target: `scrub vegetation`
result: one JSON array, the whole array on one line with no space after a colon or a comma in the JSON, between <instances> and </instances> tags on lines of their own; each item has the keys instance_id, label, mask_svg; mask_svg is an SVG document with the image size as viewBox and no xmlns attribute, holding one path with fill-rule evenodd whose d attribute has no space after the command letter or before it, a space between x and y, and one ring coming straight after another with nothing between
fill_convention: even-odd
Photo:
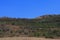
<instances>
[{"instance_id":1,"label":"scrub vegetation","mask_svg":"<svg viewBox=\"0 0 60 40\"><path fill-rule=\"evenodd\" d=\"M16 18L2 17L0 19L0 37L14 37L15 36L20 37L18 36L25 37L39 37L52 38L60 38L60 15L45 15L35 18L31 19L25 18Z\"/></svg>"}]
</instances>

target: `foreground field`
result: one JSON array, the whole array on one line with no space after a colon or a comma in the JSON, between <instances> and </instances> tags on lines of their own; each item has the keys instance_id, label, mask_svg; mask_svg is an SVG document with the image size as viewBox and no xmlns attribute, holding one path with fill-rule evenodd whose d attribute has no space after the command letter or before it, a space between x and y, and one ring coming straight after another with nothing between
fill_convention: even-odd
<instances>
[{"instance_id":1,"label":"foreground field","mask_svg":"<svg viewBox=\"0 0 60 40\"><path fill-rule=\"evenodd\" d=\"M42 38L30 37L10 37L6 38L0 38L0 40L60 40L60 39L50 39Z\"/></svg>"}]
</instances>

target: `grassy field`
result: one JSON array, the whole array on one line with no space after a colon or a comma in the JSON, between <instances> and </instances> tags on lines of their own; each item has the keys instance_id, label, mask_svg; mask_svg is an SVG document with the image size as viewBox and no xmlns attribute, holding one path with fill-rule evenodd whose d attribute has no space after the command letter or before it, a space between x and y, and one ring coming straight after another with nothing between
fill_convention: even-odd
<instances>
[{"instance_id":1,"label":"grassy field","mask_svg":"<svg viewBox=\"0 0 60 40\"><path fill-rule=\"evenodd\" d=\"M60 40L60 39L50 39L42 38L30 37L10 37L6 38L0 38L0 40Z\"/></svg>"}]
</instances>

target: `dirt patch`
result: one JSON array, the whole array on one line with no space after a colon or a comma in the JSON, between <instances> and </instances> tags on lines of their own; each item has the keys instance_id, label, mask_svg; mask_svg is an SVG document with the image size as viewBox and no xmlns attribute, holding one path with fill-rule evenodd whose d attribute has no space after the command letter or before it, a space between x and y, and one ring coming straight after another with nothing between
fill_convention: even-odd
<instances>
[{"instance_id":1,"label":"dirt patch","mask_svg":"<svg viewBox=\"0 0 60 40\"><path fill-rule=\"evenodd\" d=\"M60 39L50 39L42 38L30 37L9 37L5 38L0 38L0 40L60 40Z\"/></svg>"}]
</instances>

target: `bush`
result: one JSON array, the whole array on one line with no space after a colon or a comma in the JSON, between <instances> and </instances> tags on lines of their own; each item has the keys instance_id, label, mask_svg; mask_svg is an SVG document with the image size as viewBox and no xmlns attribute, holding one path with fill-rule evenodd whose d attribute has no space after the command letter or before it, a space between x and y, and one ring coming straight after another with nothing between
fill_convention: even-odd
<instances>
[{"instance_id":1,"label":"bush","mask_svg":"<svg viewBox=\"0 0 60 40\"><path fill-rule=\"evenodd\" d=\"M40 33L39 32L35 32L34 35L34 37L39 37L40 35Z\"/></svg>"},{"instance_id":2,"label":"bush","mask_svg":"<svg viewBox=\"0 0 60 40\"><path fill-rule=\"evenodd\" d=\"M43 35L46 37L44 38L54 38L53 35L52 35L48 33L47 33Z\"/></svg>"}]
</instances>

